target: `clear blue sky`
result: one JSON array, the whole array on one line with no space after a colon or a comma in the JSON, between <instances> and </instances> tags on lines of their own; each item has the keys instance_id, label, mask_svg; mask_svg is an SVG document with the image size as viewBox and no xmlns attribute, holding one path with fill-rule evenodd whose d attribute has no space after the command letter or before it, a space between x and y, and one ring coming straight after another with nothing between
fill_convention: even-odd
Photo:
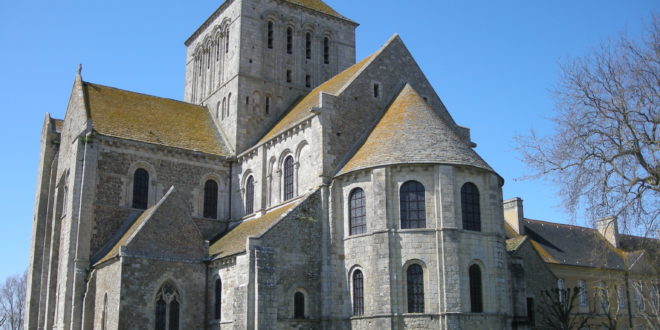
<instances>
[{"instance_id":1,"label":"clear blue sky","mask_svg":"<svg viewBox=\"0 0 660 330\"><path fill-rule=\"evenodd\" d=\"M400 34L451 113L459 124L470 128L479 153L505 180L504 198L519 196L525 200L526 217L567 223L570 217L561 210L553 185L543 181L519 182L514 179L527 172L513 149L512 136L534 128L544 133L550 129L545 118L551 114L553 103L549 90L557 83L558 65L563 59L587 53L593 47L625 30L633 36L640 36L643 20L648 20L652 12L659 12L660 0L605 1L601 0L493 1L385 0L326 0L337 11L361 24L357 31L357 58L361 59L377 49L394 33ZM183 42L220 4L221 0L175 1L134 0L96 1L67 0L55 1L0 1L0 58L1 68L0 83L3 123L0 133L2 148L0 203L2 214L0 237L0 280L11 274L20 272L27 266L41 126L46 111L58 119L63 117L77 65L84 63L83 78L88 81L175 99L182 99L183 91L185 49Z\"/></svg>"}]
</instances>

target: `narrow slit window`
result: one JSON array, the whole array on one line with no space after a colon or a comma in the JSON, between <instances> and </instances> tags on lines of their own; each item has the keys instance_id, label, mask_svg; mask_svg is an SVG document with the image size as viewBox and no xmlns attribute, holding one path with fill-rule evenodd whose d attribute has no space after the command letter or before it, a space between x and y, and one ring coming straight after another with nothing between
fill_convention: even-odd
<instances>
[{"instance_id":1,"label":"narrow slit window","mask_svg":"<svg viewBox=\"0 0 660 330\"><path fill-rule=\"evenodd\" d=\"M380 85L377 83L376 82L373 86L373 92L374 98L378 98L380 94Z\"/></svg>"},{"instance_id":2,"label":"narrow slit window","mask_svg":"<svg viewBox=\"0 0 660 330\"><path fill-rule=\"evenodd\" d=\"M246 183L245 194L246 205L245 206L245 211L246 215L252 214L254 211L254 177L250 176L247 181Z\"/></svg>"},{"instance_id":3,"label":"narrow slit window","mask_svg":"<svg viewBox=\"0 0 660 330\"><path fill-rule=\"evenodd\" d=\"M228 53L229 51L229 41L230 31L228 27L225 34L225 53Z\"/></svg>"},{"instance_id":4,"label":"narrow slit window","mask_svg":"<svg viewBox=\"0 0 660 330\"><path fill-rule=\"evenodd\" d=\"M271 21L269 21L267 25L268 25L267 30L267 45L269 49L272 49L273 47L273 22Z\"/></svg>"},{"instance_id":5,"label":"narrow slit window","mask_svg":"<svg viewBox=\"0 0 660 330\"><path fill-rule=\"evenodd\" d=\"M478 265L474 264L469 269L470 300L471 304L471 312L475 313L479 313L483 312L483 307L482 284L482 278L481 271Z\"/></svg>"},{"instance_id":6,"label":"narrow slit window","mask_svg":"<svg viewBox=\"0 0 660 330\"><path fill-rule=\"evenodd\" d=\"M292 81L292 72L291 70L287 70L286 73L286 81L287 83L291 83Z\"/></svg>"},{"instance_id":7,"label":"narrow slit window","mask_svg":"<svg viewBox=\"0 0 660 330\"><path fill-rule=\"evenodd\" d=\"M270 97L266 97L265 102L265 113L268 114L269 114L270 108Z\"/></svg>"},{"instance_id":8,"label":"narrow slit window","mask_svg":"<svg viewBox=\"0 0 660 330\"><path fill-rule=\"evenodd\" d=\"M311 86L311 75L306 75L305 78L305 84L307 88L310 88Z\"/></svg>"},{"instance_id":9,"label":"narrow slit window","mask_svg":"<svg viewBox=\"0 0 660 330\"><path fill-rule=\"evenodd\" d=\"M363 274L360 270L356 270L353 274L353 315L359 316L364 314L364 291Z\"/></svg>"},{"instance_id":10,"label":"narrow slit window","mask_svg":"<svg viewBox=\"0 0 660 330\"><path fill-rule=\"evenodd\" d=\"M205 184L204 191L204 202L203 217L206 218L217 219L218 201L218 184L213 180L207 180Z\"/></svg>"},{"instance_id":11,"label":"narrow slit window","mask_svg":"<svg viewBox=\"0 0 660 330\"><path fill-rule=\"evenodd\" d=\"M214 313L214 317L216 320L220 320L221 318L222 293L222 284L220 278L215 279L215 290Z\"/></svg>"},{"instance_id":12,"label":"narrow slit window","mask_svg":"<svg viewBox=\"0 0 660 330\"><path fill-rule=\"evenodd\" d=\"M286 42L287 48L287 54L292 54L293 48L293 31L291 27L287 28Z\"/></svg>"},{"instance_id":13,"label":"narrow slit window","mask_svg":"<svg viewBox=\"0 0 660 330\"><path fill-rule=\"evenodd\" d=\"M294 295L294 318L297 319L304 319L305 317L305 297L303 293L301 292L296 292Z\"/></svg>"},{"instance_id":14,"label":"narrow slit window","mask_svg":"<svg viewBox=\"0 0 660 330\"><path fill-rule=\"evenodd\" d=\"M329 64L330 62L330 56L329 51L330 53L329 44L329 38L325 37L323 42L324 56L324 62L325 64Z\"/></svg>"},{"instance_id":15,"label":"narrow slit window","mask_svg":"<svg viewBox=\"0 0 660 330\"><path fill-rule=\"evenodd\" d=\"M311 33L306 33L305 41L306 51L306 59L311 59L312 53L311 48L312 42L312 38Z\"/></svg>"},{"instance_id":16,"label":"narrow slit window","mask_svg":"<svg viewBox=\"0 0 660 330\"><path fill-rule=\"evenodd\" d=\"M294 162L292 156L288 156L284 162L284 200L288 200L294 197Z\"/></svg>"}]
</instances>

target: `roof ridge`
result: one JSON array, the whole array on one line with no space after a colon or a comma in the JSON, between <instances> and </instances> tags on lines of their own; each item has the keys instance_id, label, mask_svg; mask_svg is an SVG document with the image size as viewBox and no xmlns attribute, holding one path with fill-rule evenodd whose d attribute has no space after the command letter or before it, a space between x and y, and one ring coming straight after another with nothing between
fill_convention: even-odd
<instances>
[{"instance_id":1,"label":"roof ridge","mask_svg":"<svg viewBox=\"0 0 660 330\"><path fill-rule=\"evenodd\" d=\"M186 102L187 101L178 100L170 98L148 94L142 92L138 92L120 88L91 82L83 81L83 85L97 86L105 88L113 89L119 91L135 94L141 95L153 98L175 102L180 103L187 105L192 106L206 110L206 107L192 103Z\"/></svg>"},{"instance_id":2,"label":"roof ridge","mask_svg":"<svg viewBox=\"0 0 660 330\"><path fill-rule=\"evenodd\" d=\"M541 223L542 224L555 225L563 227L576 228L585 229L595 231L597 231L597 229L590 227L576 225L560 223L553 222L541 220L526 218L522 219L529 222Z\"/></svg>"}]
</instances>

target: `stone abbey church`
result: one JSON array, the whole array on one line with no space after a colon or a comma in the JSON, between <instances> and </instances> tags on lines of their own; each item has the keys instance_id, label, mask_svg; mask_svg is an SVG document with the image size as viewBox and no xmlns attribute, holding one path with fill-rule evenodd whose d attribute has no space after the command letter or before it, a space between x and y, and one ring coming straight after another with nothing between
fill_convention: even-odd
<instances>
[{"instance_id":1,"label":"stone abbey church","mask_svg":"<svg viewBox=\"0 0 660 330\"><path fill-rule=\"evenodd\" d=\"M398 35L392 36L380 49L358 62L355 57L355 23L319 0L227 0L187 39L185 102L160 98L84 81L80 73L76 76L64 120L46 117L42 134L29 272L25 326L29 329L492 329L531 328L537 290L555 285L557 280L539 255L520 235L525 223L521 216L505 227L502 187L504 180L474 151L469 130L455 122ZM522 206L512 200L509 211L522 215Z\"/></svg>"}]
</instances>

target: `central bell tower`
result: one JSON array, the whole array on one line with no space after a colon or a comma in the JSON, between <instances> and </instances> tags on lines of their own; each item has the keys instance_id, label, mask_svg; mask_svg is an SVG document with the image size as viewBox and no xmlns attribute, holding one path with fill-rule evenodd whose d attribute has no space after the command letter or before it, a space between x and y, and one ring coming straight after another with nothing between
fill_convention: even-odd
<instances>
[{"instance_id":1,"label":"central bell tower","mask_svg":"<svg viewBox=\"0 0 660 330\"><path fill-rule=\"evenodd\" d=\"M237 155L253 146L299 98L310 92L314 88L355 63L355 33L356 23L342 16L320 0L227 0L201 25L185 43L187 50L186 62L185 101L206 106L209 110L218 128Z\"/></svg>"}]
</instances>

